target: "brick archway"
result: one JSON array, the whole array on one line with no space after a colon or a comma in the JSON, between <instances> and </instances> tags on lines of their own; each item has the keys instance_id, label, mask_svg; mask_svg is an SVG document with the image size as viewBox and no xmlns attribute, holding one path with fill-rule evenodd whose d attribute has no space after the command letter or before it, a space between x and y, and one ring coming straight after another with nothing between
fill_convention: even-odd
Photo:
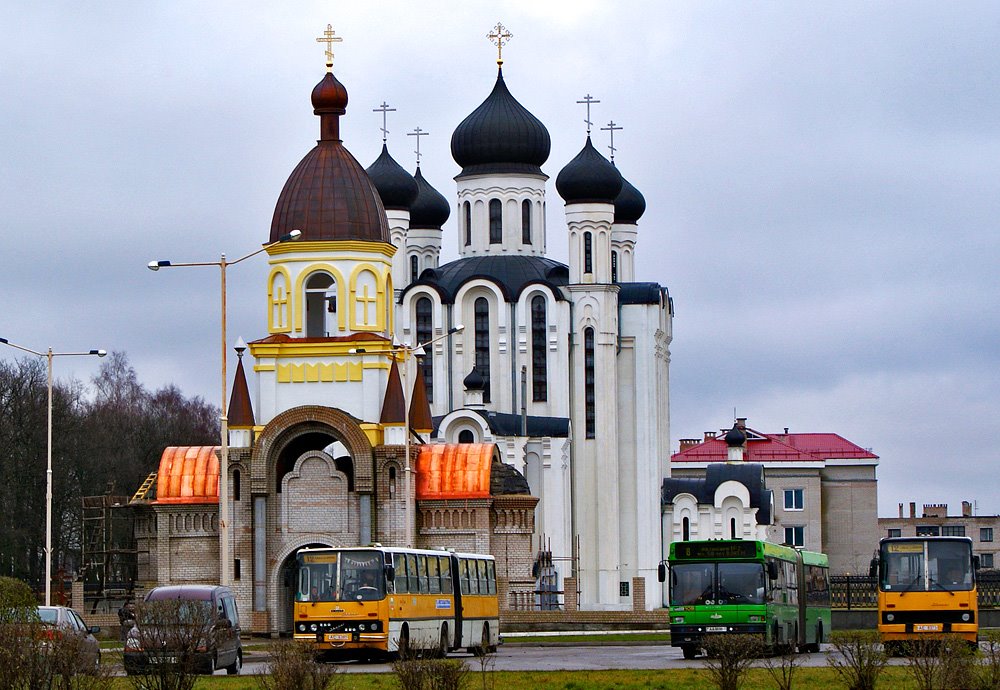
<instances>
[{"instance_id":1,"label":"brick archway","mask_svg":"<svg viewBox=\"0 0 1000 690\"><path fill-rule=\"evenodd\" d=\"M323 406L307 405L286 410L271 420L257 439L250 460L252 491L256 494L269 493L269 488L273 485L274 463L273 458L292 440L298 436L319 430L329 430L347 447L354 464L354 491L369 494L374 493L374 457L372 447L358 420L342 410Z\"/></svg>"}]
</instances>

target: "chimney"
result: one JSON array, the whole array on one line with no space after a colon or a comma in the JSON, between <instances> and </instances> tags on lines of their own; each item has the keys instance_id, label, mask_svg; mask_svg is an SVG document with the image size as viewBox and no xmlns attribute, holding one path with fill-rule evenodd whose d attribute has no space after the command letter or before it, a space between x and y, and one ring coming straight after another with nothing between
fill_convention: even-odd
<instances>
[{"instance_id":1,"label":"chimney","mask_svg":"<svg viewBox=\"0 0 1000 690\"><path fill-rule=\"evenodd\" d=\"M971 517L973 513L972 510L973 507L971 502L967 501L962 501L962 517Z\"/></svg>"},{"instance_id":2,"label":"chimney","mask_svg":"<svg viewBox=\"0 0 1000 690\"><path fill-rule=\"evenodd\" d=\"M744 430L746 429L746 424L747 418L744 417L740 418L738 417L736 420L736 425L739 429Z\"/></svg>"},{"instance_id":3,"label":"chimney","mask_svg":"<svg viewBox=\"0 0 1000 690\"><path fill-rule=\"evenodd\" d=\"M698 439L680 439L680 453L692 447L699 445L702 442Z\"/></svg>"},{"instance_id":4,"label":"chimney","mask_svg":"<svg viewBox=\"0 0 1000 690\"><path fill-rule=\"evenodd\" d=\"M904 518L904 504L899 502L898 507L898 517L900 518Z\"/></svg>"},{"instance_id":5,"label":"chimney","mask_svg":"<svg viewBox=\"0 0 1000 690\"><path fill-rule=\"evenodd\" d=\"M942 518L947 517L947 504L924 504L923 509L923 517L929 517Z\"/></svg>"},{"instance_id":6,"label":"chimney","mask_svg":"<svg viewBox=\"0 0 1000 690\"><path fill-rule=\"evenodd\" d=\"M909 505L909 516L912 520L912 518L916 518L916 510L915 506L916 506L915 502L910 502Z\"/></svg>"},{"instance_id":7,"label":"chimney","mask_svg":"<svg viewBox=\"0 0 1000 690\"><path fill-rule=\"evenodd\" d=\"M707 442L715 439L716 435L714 431L705 431L703 437L703 442Z\"/></svg>"}]
</instances>

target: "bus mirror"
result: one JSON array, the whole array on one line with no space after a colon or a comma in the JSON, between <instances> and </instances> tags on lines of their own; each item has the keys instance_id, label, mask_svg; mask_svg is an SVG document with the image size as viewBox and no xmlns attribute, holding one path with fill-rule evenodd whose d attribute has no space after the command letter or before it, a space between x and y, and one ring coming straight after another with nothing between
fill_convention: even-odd
<instances>
[{"instance_id":1,"label":"bus mirror","mask_svg":"<svg viewBox=\"0 0 1000 690\"><path fill-rule=\"evenodd\" d=\"M869 578L877 578L878 574L879 565L879 561L877 558L873 558L870 562L869 573Z\"/></svg>"},{"instance_id":2,"label":"bus mirror","mask_svg":"<svg viewBox=\"0 0 1000 690\"><path fill-rule=\"evenodd\" d=\"M973 555L972 561L974 570L977 571L981 568L981 563L979 555Z\"/></svg>"},{"instance_id":3,"label":"bus mirror","mask_svg":"<svg viewBox=\"0 0 1000 690\"><path fill-rule=\"evenodd\" d=\"M662 583L666 581L666 564L661 561L658 565L657 574L659 583Z\"/></svg>"},{"instance_id":4,"label":"bus mirror","mask_svg":"<svg viewBox=\"0 0 1000 690\"><path fill-rule=\"evenodd\" d=\"M395 570L393 565L385 565L385 575L387 582L394 583Z\"/></svg>"},{"instance_id":5,"label":"bus mirror","mask_svg":"<svg viewBox=\"0 0 1000 690\"><path fill-rule=\"evenodd\" d=\"M772 560L767 562L767 571L769 579L773 581L778 579L778 567L776 562Z\"/></svg>"}]
</instances>

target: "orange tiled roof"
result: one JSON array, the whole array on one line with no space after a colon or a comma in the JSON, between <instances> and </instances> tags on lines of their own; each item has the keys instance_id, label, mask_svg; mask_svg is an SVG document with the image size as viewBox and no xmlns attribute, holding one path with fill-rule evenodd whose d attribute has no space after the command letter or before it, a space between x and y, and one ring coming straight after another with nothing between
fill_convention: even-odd
<instances>
[{"instance_id":1,"label":"orange tiled roof","mask_svg":"<svg viewBox=\"0 0 1000 690\"><path fill-rule=\"evenodd\" d=\"M157 494L156 503L185 504L218 503L219 461L216 452L220 448L215 446L203 446L201 447L167 447L162 454L157 475Z\"/></svg>"},{"instance_id":2,"label":"orange tiled roof","mask_svg":"<svg viewBox=\"0 0 1000 690\"><path fill-rule=\"evenodd\" d=\"M416 462L416 496L417 500L434 499L487 498L490 494L490 471L495 451L495 443L481 443L479 444L435 444L422 446Z\"/></svg>"}]
</instances>

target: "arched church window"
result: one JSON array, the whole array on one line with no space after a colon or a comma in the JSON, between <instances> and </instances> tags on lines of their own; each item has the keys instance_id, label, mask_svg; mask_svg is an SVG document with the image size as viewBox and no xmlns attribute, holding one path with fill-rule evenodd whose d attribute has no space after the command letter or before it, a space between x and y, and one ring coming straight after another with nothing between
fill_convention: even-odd
<instances>
[{"instance_id":1,"label":"arched church window","mask_svg":"<svg viewBox=\"0 0 1000 690\"><path fill-rule=\"evenodd\" d=\"M489 203L489 240L490 244L499 244L503 242L502 229L502 205L500 199L491 199Z\"/></svg>"},{"instance_id":2,"label":"arched church window","mask_svg":"<svg viewBox=\"0 0 1000 690\"><path fill-rule=\"evenodd\" d=\"M458 443L463 444L469 444L474 443L475 439L474 435L472 431L468 429L463 429L465 430L460 431L458 437Z\"/></svg>"},{"instance_id":3,"label":"arched church window","mask_svg":"<svg viewBox=\"0 0 1000 690\"><path fill-rule=\"evenodd\" d=\"M431 298L425 297L419 297L416 302L415 308L416 316L416 343L426 343L432 339L433 318ZM425 385L427 398L429 403L433 403L433 346L428 346L425 350L425 355L418 359Z\"/></svg>"},{"instance_id":4,"label":"arched church window","mask_svg":"<svg viewBox=\"0 0 1000 690\"><path fill-rule=\"evenodd\" d=\"M531 202L528 200L523 200L521 207L521 218L522 240L522 244L531 244L532 240L531 235Z\"/></svg>"},{"instance_id":5,"label":"arched church window","mask_svg":"<svg viewBox=\"0 0 1000 690\"><path fill-rule=\"evenodd\" d=\"M618 283L618 251L612 251L611 256L611 283Z\"/></svg>"},{"instance_id":6,"label":"arched church window","mask_svg":"<svg viewBox=\"0 0 1000 690\"><path fill-rule=\"evenodd\" d=\"M232 493L233 501L237 502L241 500L241 477L239 469L234 469L233 474L233 486Z\"/></svg>"},{"instance_id":7,"label":"arched church window","mask_svg":"<svg viewBox=\"0 0 1000 690\"><path fill-rule=\"evenodd\" d=\"M410 272L411 274L410 278L411 282L416 281L418 277L418 258L415 254L410 257Z\"/></svg>"},{"instance_id":8,"label":"arched church window","mask_svg":"<svg viewBox=\"0 0 1000 690\"><path fill-rule=\"evenodd\" d=\"M682 519L682 541L690 541L690 520L687 516Z\"/></svg>"},{"instance_id":9,"label":"arched church window","mask_svg":"<svg viewBox=\"0 0 1000 690\"><path fill-rule=\"evenodd\" d=\"M584 328L584 372L585 406L585 434L588 439L596 438L596 391L595 368L595 335L593 327Z\"/></svg>"},{"instance_id":10,"label":"arched church window","mask_svg":"<svg viewBox=\"0 0 1000 690\"><path fill-rule=\"evenodd\" d=\"M547 358L546 335L546 301L544 296L536 295L531 302L532 374L532 401L547 401Z\"/></svg>"},{"instance_id":11,"label":"arched church window","mask_svg":"<svg viewBox=\"0 0 1000 690\"><path fill-rule=\"evenodd\" d=\"M388 471L389 489L389 494L390 498L394 498L396 491L396 477L397 475L395 467L390 466Z\"/></svg>"},{"instance_id":12,"label":"arched church window","mask_svg":"<svg viewBox=\"0 0 1000 690\"><path fill-rule=\"evenodd\" d=\"M327 337L332 326L331 322L337 311L337 297L336 284L332 276L324 272L316 272L309 277L306 282L306 337Z\"/></svg>"},{"instance_id":13,"label":"arched church window","mask_svg":"<svg viewBox=\"0 0 1000 690\"><path fill-rule=\"evenodd\" d=\"M588 232L585 232L583 237L584 243L584 273L593 273L593 258L592 237L592 233Z\"/></svg>"},{"instance_id":14,"label":"arched church window","mask_svg":"<svg viewBox=\"0 0 1000 690\"><path fill-rule=\"evenodd\" d=\"M469 201L465 201L463 205L464 212L463 213L465 240L464 242L465 246L471 245L472 228L471 227L471 205Z\"/></svg>"},{"instance_id":15,"label":"arched church window","mask_svg":"<svg viewBox=\"0 0 1000 690\"><path fill-rule=\"evenodd\" d=\"M489 302L485 297L480 297L475 300L474 307L474 341L475 363L479 373L484 378L483 402L490 402L490 323Z\"/></svg>"},{"instance_id":16,"label":"arched church window","mask_svg":"<svg viewBox=\"0 0 1000 690\"><path fill-rule=\"evenodd\" d=\"M730 539L734 540L738 538L736 531L736 522L735 518L731 518L730 520L731 534Z\"/></svg>"}]
</instances>

